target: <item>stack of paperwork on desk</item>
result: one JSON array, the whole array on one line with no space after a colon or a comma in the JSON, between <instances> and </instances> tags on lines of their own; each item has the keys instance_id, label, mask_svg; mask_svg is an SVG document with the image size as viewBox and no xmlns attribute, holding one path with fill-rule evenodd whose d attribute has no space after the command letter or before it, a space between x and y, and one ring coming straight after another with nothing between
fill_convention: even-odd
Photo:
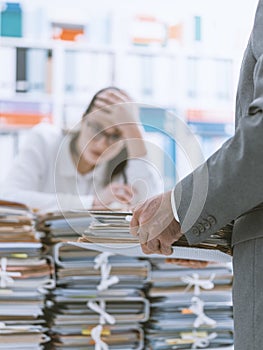
<instances>
[{"instance_id":1,"label":"stack of paperwork on desk","mask_svg":"<svg viewBox=\"0 0 263 350\"><path fill-rule=\"evenodd\" d=\"M146 349L158 350L161 349L165 350L174 349L181 350L197 348L228 350L233 349L233 317L231 291L232 283L232 270L230 264L210 264L204 268L193 269L182 267L169 263L164 259L151 259L153 267L151 283L148 293L148 297L151 303L151 316L149 321L146 326Z\"/></svg>"},{"instance_id":2,"label":"stack of paperwork on desk","mask_svg":"<svg viewBox=\"0 0 263 350\"><path fill-rule=\"evenodd\" d=\"M33 350L42 348L42 344L46 342L48 338L45 334L46 329L43 311L44 308L45 296L47 289L53 286L53 276L54 268L51 259L42 255L44 252L44 248L41 242L38 234L35 230L35 218L32 212L25 206L19 203L0 201L0 349L8 349Z\"/></svg>"},{"instance_id":3,"label":"stack of paperwork on desk","mask_svg":"<svg viewBox=\"0 0 263 350\"><path fill-rule=\"evenodd\" d=\"M146 321L149 316L149 304L143 293L138 290L130 289L117 289L100 292L95 288L87 286L85 289L65 288L57 288L54 293L50 307L50 324L53 349L66 349L69 347L76 349L94 349L94 342L99 338L113 349L143 349L143 331L140 322ZM99 324L102 327L96 338L92 336Z\"/></svg>"},{"instance_id":4,"label":"stack of paperwork on desk","mask_svg":"<svg viewBox=\"0 0 263 350\"><path fill-rule=\"evenodd\" d=\"M94 220L84 211L65 211L63 212L51 212L38 216L37 225L37 230L45 233L45 242L48 244L54 244L59 242L76 241L80 237L90 224Z\"/></svg>"},{"instance_id":5,"label":"stack of paperwork on desk","mask_svg":"<svg viewBox=\"0 0 263 350\"><path fill-rule=\"evenodd\" d=\"M138 238L130 235L129 224L132 216L131 212L97 211L87 211L86 215L94 219L84 232L84 233L77 243L71 243L77 246L89 249L97 250L102 252L107 251L117 254L138 257L144 257L148 256L144 254L141 249ZM226 262L231 261L231 225L228 225L227 227L217 232L207 240L197 245L190 246L184 236L181 237L179 241L174 243L171 257L185 259L192 259L209 261ZM156 254L153 256L157 257L161 255Z\"/></svg>"},{"instance_id":6,"label":"stack of paperwork on desk","mask_svg":"<svg viewBox=\"0 0 263 350\"><path fill-rule=\"evenodd\" d=\"M142 323L149 319L149 302L145 296L143 289L149 281L151 269L150 263L136 257L116 256L111 253L100 253L99 251L86 249L63 242L60 242L52 245L52 253L56 268L56 287L49 296L47 314L48 323L50 330L52 349L74 349L78 350L94 349L94 345L104 343L105 350L107 346L111 350L144 350L144 335ZM74 215L74 227L78 227L78 236L86 231L88 225L83 226L83 218L80 214L79 223L75 212ZM67 227L60 218L60 227ZM63 220L68 221L67 214ZM88 219L94 221L93 217Z\"/></svg>"},{"instance_id":7,"label":"stack of paperwork on desk","mask_svg":"<svg viewBox=\"0 0 263 350\"><path fill-rule=\"evenodd\" d=\"M57 286L70 288L73 286L81 289L92 286L95 287L101 282L101 274L100 270L94 268L94 260L99 257L99 252L89 250L73 246L67 243L57 243L53 249L54 258L56 265L56 276ZM132 288L143 287L143 285L149 281L151 270L151 266L149 262L145 260L140 260L137 258L121 256L115 256L113 255L108 257L111 267L110 276L118 276L118 283L113 285L112 288Z\"/></svg>"}]
</instances>

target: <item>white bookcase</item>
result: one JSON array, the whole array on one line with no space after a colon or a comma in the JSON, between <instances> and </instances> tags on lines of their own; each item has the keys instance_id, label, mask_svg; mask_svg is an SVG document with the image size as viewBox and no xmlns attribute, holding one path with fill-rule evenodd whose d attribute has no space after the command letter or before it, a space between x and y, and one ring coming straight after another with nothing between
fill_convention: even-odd
<instances>
[{"instance_id":1,"label":"white bookcase","mask_svg":"<svg viewBox=\"0 0 263 350\"><path fill-rule=\"evenodd\" d=\"M207 12L203 13L191 0L184 7L179 1L166 3L172 8L177 8L179 15L173 16L168 9L160 11L160 19L158 26L167 17L167 23L171 25L171 19L176 17L175 24L183 24L182 42L175 40L160 44L137 46L132 44L132 37L138 28L134 28L133 20L139 14L147 14L151 17L152 12L157 19L161 8L159 1L152 2L152 8L136 0L133 4L120 4L117 0L113 0L111 6L100 0L91 6L88 2L77 0L73 3L69 1L63 2L64 6L62 11L62 1L56 0L52 3L39 0L33 4L25 0L20 0L21 5L25 8L24 24L23 25L25 36L21 38L0 37L0 106L2 111L15 104L19 107L19 103L38 110L48 121L52 115L52 122L58 126L71 127L77 123L93 95L100 89L110 85L114 85L125 89L131 94L136 102L152 107L160 107L174 110L183 119L191 121L194 132L199 133L201 144L206 131L202 127L214 122L221 124L219 134L217 125L213 132L209 126L210 140L205 139L206 156L210 153L229 135L229 124L233 123L234 98L239 66L240 53L235 47L231 47L231 37L224 50L213 42L213 25L209 35L204 35L204 42L193 39L193 21L196 15L204 16L203 31L208 33L212 21ZM73 21L85 25L91 24L89 28L89 41L70 41L51 40L51 22ZM27 49L29 62L27 68L33 80L36 73L38 79L44 79L43 89L27 89L27 92L16 92L16 57L18 49ZM13 134L13 126L6 125L3 115L0 119L0 129L4 130L1 135L6 135L9 127ZM105 40L105 20L110 32ZM15 135L19 135L19 126L16 121ZM218 39L221 33L217 30L214 37ZM34 31L38 24L43 29ZM150 28L145 26L145 33ZM16 138L16 149L19 144ZM217 138L213 145L213 137ZM41 9L45 10L41 16ZM188 6L193 5L190 11ZM227 20L225 24L227 31ZM36 18L40 18L37 23Z\"/></svg>"}]
</instances>

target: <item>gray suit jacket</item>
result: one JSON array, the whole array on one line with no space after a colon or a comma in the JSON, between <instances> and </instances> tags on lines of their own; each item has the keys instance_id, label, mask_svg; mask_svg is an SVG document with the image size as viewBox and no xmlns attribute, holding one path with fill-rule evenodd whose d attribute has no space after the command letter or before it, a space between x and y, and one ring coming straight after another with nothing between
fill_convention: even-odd
<instances>
[{"instance_id":1,"label":"gray suit jacket","mask_svg":"<svg viewBox=\"0 0 263 350\"><path fill-rule=\"evenodd\" d=\"M259 0L253 30L244 57L241 69L236 104L236 131L234 136L230 139L202 165L176 185L174 192L176 207L182 228L190 244L201 242L216 231L235 219L232 244L258 237L263 236L263 182L263 35L263 0ZM261 87L255 90L254 82L261 81Z\"/></svg>"}]
</instances>

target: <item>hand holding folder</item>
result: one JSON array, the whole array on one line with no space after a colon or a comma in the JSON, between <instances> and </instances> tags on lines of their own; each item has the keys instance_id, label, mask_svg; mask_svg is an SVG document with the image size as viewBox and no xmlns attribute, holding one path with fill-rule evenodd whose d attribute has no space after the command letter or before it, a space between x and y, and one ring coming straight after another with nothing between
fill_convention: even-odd
<instances>
[{"instance_id":1,"label":"hand holding folder","mask_svg":"<svg viewBox=\"0 0 263 350\"><path fill-rule=\"evenodd\" d=\"M131 235L130 232L129 222L131 221L132 213L128 212L100 211L87 211L87 215L94 219L90 225L85 231L82 236L75 245L92 250L102 251L109 251L116 254L141 257L164 256L160 254L155 254L147 255L141 250L139 238ZM172 253L169 257L171 258L210 261L226 262L231 261L231 239L232 225L227 225L205 241L199 244L190 246L184 236L172 244Z\"/></svg>"}]
</instances>

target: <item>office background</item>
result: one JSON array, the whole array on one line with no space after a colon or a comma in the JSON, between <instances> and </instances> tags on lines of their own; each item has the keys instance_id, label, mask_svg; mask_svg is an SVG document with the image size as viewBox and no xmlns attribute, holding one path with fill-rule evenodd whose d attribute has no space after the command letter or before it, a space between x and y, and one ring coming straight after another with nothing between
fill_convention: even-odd
<instances>
[{"instance_id":1,"label":"office background","mask_svg":"<svg viewBox=\"0 0 263 350\"><path fill-rule=\"evenodd\" d=\"M133 97L135 101L146 105L146 111L142 108L142 119L146 126L150 140L166 150L167 155L173 157L170 165L166 164L161 154L155 165L160 166L167 181L167 187L171 186L175 179L175 173L172 168L176 164L182 177L191 169L178 146L175 151L173 139L176 132L171 116L167 119L167 110L171 111L188 123L201 144L205 158L214 152L233 132L235 90L242 54L247 42L257 1L210 1L204 0L170 1L147 0L141 1L86 1L82 0L70 1L25 1L1 2L0 49L0 143L1 151L0 157L1 166L0 181L4 178L14 156L18 151L28 128L39 122L44 121L68 128L75 126L91 97L98 89L111 85L119 86L127 90ZM156 135L157 129L162 129L160 136ZM160 114L155 111L158 106Z\"/></svg>"},{"instance_id":2,"label":"office background","mask_svg":"<svg viewBox=\"0 0 263 350\"><path fill-rule=\"evenodd\" d=\"M72 128L77 124L91 97L101 88L112 85L126 89L140 106L140 115L150 144L159 146L149 148L150 156L162 173L167 190L202 160L218 149L223 142L233 134L235 94L241 61L253 21L257 0L91 0L18 0L0 2L0 182L4 179L30 128L40 122L52 123L63 128ZM231 264L225 263L212 264L195 270L168 263L164 258L148 259L120 256L99 256L101 264L98 270L97 253L68 245L68 240L76 240L90 225L89 219L81 213L54 216L53 213L38 217L25 208L1 203L0 258L0 349L40 350L45 349L90 350L103 339L112 350L138 350L199 348L233 350L233 321L231 296L232 276ZM100 334L92 335L92 331L101 325L101 318L94 309L94 300L99 301L101 307L116 318L116 325L104 325ZM104 300L98 290L98 285L105 282L105 271L110 271L119 282L104 291ZM200 323L200 316L195 311L197 306L209 316ZM194 140L191 154L185 154L184 147ZM196 148L198 142L202 155Z\"/></svg>"}]
</instances>

